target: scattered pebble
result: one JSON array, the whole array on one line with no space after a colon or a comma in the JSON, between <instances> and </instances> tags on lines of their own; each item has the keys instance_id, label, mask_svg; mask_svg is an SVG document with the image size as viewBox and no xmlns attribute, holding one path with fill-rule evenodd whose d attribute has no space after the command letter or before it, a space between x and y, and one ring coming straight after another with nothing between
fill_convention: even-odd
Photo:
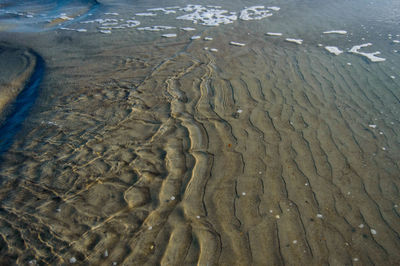
<instances>
[{"instance_id":1,"label":"scattered pebble","mask_svg":"<svg viewBox=\"0 0 400 266\"><path fill-rule=\"evenodd\" d=\"M308 186L310 184L306 183L305 182L305 186Z\"/></svg>"},{"instance_id":2,"label":"scattered pebble","mask_svg":"<svg viewBox=\"0 0 400 266\"><path fill-rule=\"evenodd\" d=\"M317 214L317 218L321 218L322 220L323 216L322 214L321 214Z\"/></svg>"},{"instance_id":3,"label":"scattered pebble","mask_svg":"<svg viewBox=\"0 0 400 266\"><path fill-rule=\"evenodd\" d=\"M380 136L381 135L385 134L383 132L379 132Z\"/></svg>"},{"instance_id":4,"label":"scattered pebble","mask_svg":"<svg viewBox=\"0 0 400 266\"><path fill-rule=\"evenodd\" d=\"M61 212L61 210L62 209L58 208L57 207L56 212Z\"/></svg>"},{"instance_id":5,"label":"scattered pebble","mask_svg":"<svg viewBox=\"0 0 400 266\"><path fill-rule=\"evenodd\" d=\"M209 47L205 47L202 49L206 50L209 50Z\"/></svg>"},{"instance_id":6,"label":"scattered pebble","mask_svg":"<svg viewBox=\"0 0 400 266\"><path fill-rule=\"evenodd\" d=\"M71 257L69 260L70 263L73 264L77 262L77 259L75 257Z\"/></svg>"},{"instance_id":7,"label":"scattered pebble","mask_svg":"<svg viewBox=\"0 0 400 266\"><path fill-rule=\"evenodd\" d=\"M111 30L100 30L100 33L107 34L111 34Z\"/></svg>"},{"instance_id":8,"label":"scattered pebble","mask_svg":"<svg viewBox=\"0 0 400 266\"><path fill-rule=\"evenodd\" d=\"M326 31L322 33L325 34L343 34L341 35L347 34L347 31L343 30L332 30L330 31Z\"/></svg>"},{"instance_id":9,"label":"scattered pebble","mask_svg":"<svg viewBox=\"0 0 400 266\"><path fill-rule=\"evenodd\" d=\"M370 230L371 232L371 234L376 235L377 234L376 230L372 229Z\"/></svg>"},{"instance_id":10,"label":"scattered pebble","mask_svg":"<svg viewBox=\"0 0 400 266\"><path fill-rule=\"evenodd\" d=\"M270 213L273 213L273 210L269 210Z\"/></svg>"},{"instance_id":11,"label":"scattered pebble","mask_svg":"<svg viewBox=\"0 0 400 266\"><path fill-rule=\"evenodd\" d=\"M261 170L260 172L259 170L259 174L262 174Z\"/></svg>"},{"instance_id":12,"label":"scattered pebble","mask_svg":"<svg viewBox=\"0 0 400 266\"><path fill-rule=\"evenodd\" d=\"M398 205L396 204L393 206L396 208L398 208Z\"/></svg>"},{"instance_id":13,"label":"scattered pebble","mask_svg":"<svg viewBox=\"0 0 400 266\"><path fill-rule=\"evenodd\" d=\"M270 32L265 33L270 36L282 36L282 33Z\"/></svg>"},{"instance_id":14,"label":"scattered pebble","mask_svg":"<svg viewBox=\"0 0 400 266\"><path fill-rule=\"evenodd\" d=\"M113 264L112 262L113 266L117 265L117 262L113 262Z\"/></svg>"}]
</instances>

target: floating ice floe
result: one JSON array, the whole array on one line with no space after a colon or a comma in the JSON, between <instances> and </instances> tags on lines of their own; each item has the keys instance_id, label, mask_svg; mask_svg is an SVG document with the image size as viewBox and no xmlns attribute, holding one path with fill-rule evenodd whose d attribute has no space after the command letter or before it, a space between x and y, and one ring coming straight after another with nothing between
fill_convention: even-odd
<instances>
[{"instance_id":1,"label":"floating ice floe","mask_svg":"<svg viewBox=\"0 0 400 266\"><path fill-rule=\"evenodd\" d=\"M362 48L367 47L372 45L372 43L367 43L365 44L357 45L352 47L349 51L351 53L357 54L368 58L370 61L375 62L381 62L387 60L384 58L378 57L375 55L379 55L381 53L378 51L371 53L360 52L359 50Z\"/></svg>"},{"instance_id":2,"label":"floating ice floe","mask_svg":"<svg viewBox=\"0 0 400 266\"><path fill-rule=\"evenodd\" d=\"M137 28L138 30L145 31L159 31L166 30L175 29L175 27L169 26L152 26L148 27L143 27Z\"/></svg>"},{"instance_id":3,"label":"floating ice floe","mask_svg":"<svg viewBox=\"0 0 400 266\"><path fill-rule=\"evenodd\" d=\"M270 11L263 6L253 6L243 9L240 13L239 19L247 21L250 20L259 20L273 15Z\"/></svg>"},{"instance_id":4,"label":"floating ice floe","mask_svg":"<svg viewBox=\"0 0 400 266\"><path fill-rule=\"evenodd\" d=\"M192 35L191 40L196 40L201 38L201 36L195 35L197 36L193 36Z\"/></svg>"},{"instance_id":5,"label":"floating ice floe","mask_svg":"<svg viewBox=\"0 0 400 266\"><path fill-rule=\"evenodd\" d=\"M184 27L182 28L181 29L181 30L188 31L194 31L197 29L190 27Z\"/></svg>"},{"instance_id":6,"label":"floating ice floe","mask_svg":"<svg viewBox=\"0 0 400 266\"><path fill-rule=\"evenodd\" d=\"M303 41L304 40L300 39L286 38L285 41L295 43L300 45L300 43L301 45Z\"/></svg>"},{"instance_id":7,"label":"floating ice floe","mask_svg":"<svg viewBox=\"0 0 400 266\"><path fill-rule=\"evenodd\" d=\"M343 35L347 34L347 31L343 30L332 30L330 31L326 31L322 33L325 34L339 34Z\"/></svg>"},{"instance_id":8,"label":"floating ice floe","mask_svg":"<svg viewBox=\"0 0 400 266\"><path fill-rule=\"evenodd\" d=\"M282 33L270 32L265 33L270 36L282 36Z\"/></svg>"},{"instance_id":9,"label":"floating ice floe","mask_svg":"<svg viewBox=\"0 0 400 266\"><path fill-rule=\"evenodd\" d=\"M142 13L137 13L134 15L139 16L154 16L158 15L155 13L149 12L146 12Z\"/></svg>"},{"instance_id":10,"label":"floating ice floe","mask_svg":"<svg viewBox=\"0 0 400 266\"><path fill-rule=\"evenodd\" d=\"M150 8L152 9L147 9L147 11L161 11L165 14L172 14L177 12L174 10L168 10L164 8Z\"/></svg>"},{"instance_id":11,"label":"floating ice floe","mask_svg":"<svg viewBox=\"0 0 400 266\"><path fill-rule=\"evenodd\" d=\"M167 38L172 38L177 37L177 34L171 33L169 34L163 34L162 37Z\"/></svg>"},{"instance_id":12,"label":"floating ice floe","mask_svg":"<svg viewBox=\"0 0 400 266\"><path fill-rule=\"evenodd\" d=\"M242 43L231 41L230 44L236 46L240 46L241 47L246 46L244 45L246 44Z\"/></svg>"},{"instance_id":13,"label":"floating ice floe","mask_svg":"<svg viewBox=\"0 0 400 266\"><path fill-rule=\"evenodd\" d=\"M331 53L337 55L339 55L344 52L337 47L333 46L325 46L325 49Z\"/></svg>"},{"instance_id":14,"label":"floating ice floe","mask_svg":"<svg viewBox=\"0 0 400 266\"><path fill-rule=\"evenodd\" d=\"M199 23L203 25L210 26L217 26L221 24L227 24L232 23L237 20L236 12L229 12L225 10L213 8L208 8L201 5L189 5L179 10L187 12L192 12L192 13L184 15L177 17L177 19L184 20L189 20L196 24Z\"/></svg>"}]
</instances>

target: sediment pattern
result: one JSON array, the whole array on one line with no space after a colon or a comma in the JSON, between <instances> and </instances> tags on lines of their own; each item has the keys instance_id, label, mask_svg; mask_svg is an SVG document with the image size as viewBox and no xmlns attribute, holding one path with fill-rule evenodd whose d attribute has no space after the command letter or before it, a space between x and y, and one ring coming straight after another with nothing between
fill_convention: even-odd
<instances>
[{"instance_id":1,"label":"sediment pattern","mask_svg":"<svg viewBox=\"0 0 400 266\"><path fill-rule=\"evenodd\" d=\"M319 56L299 50L288 43L280 47L272 47L260 39L244 48L218 47L220 53L209 53L197 45L176 45L176 53L170 53L168 59L150 65L135 59L113 60L113 80L106 82L86 83L85 88L60 98L58 107L45 115L50 119L34 126L26 138L17 142L5 157L1 169L1 194L0 235L2 264L13 263L25 264L33 260L42 264L69 264L72 258L84 265L159 265L348 265L359 263L366 265L395 265L400 263L399 212L399 122L397 113L400 95L390 79L383 79L384 75L378 65L366 65L361 59L356 67L348 68L345 62L333 61L331 55ZM377 130L367 126L371 123L378 124Z\"/></svg>"}]
</instances>

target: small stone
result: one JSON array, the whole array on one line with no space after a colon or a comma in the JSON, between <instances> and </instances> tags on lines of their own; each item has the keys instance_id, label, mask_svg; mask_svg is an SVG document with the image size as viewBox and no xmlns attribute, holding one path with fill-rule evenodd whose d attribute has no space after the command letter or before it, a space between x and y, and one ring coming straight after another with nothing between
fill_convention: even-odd
<instances>
[{"instance_id":1,"label":"small stone","mask_svg":"<svg viewBox=\"0 0 400 266\"><path fill-rule=\"evenodd\" d=\"M305 186L308 186L310 184L306 183L305 182Z\"/></svg>"},{"instance_id":2,"label":"small stone","mask_svg":"<svg viewBox=\"0 0 400 266\"><path fill-rule=\"evenodd\" d=\"M148 230L152 230L153 228L154 227L150 226L149 225Z\"/></svg>"},{"instance_id":3,"label":"small stone","mask_svg":"<svg viewBox=\"0 0 400 266\"><path fill-rule=\"evenodd\" d=\"M377 233L377 231L373 229L369 230L371 231L371 234L376 235Z\"/></svg>"},{"instance_id":4,"label":"small stone","mask_svg":"<svg viewBox=\"0 0 400 266\"><path fill-rule=\"evenodd\" d=\"M356 262L360 260L358 258L354 258L354 259L352 260Z\"/></svg>"},{"instance_id":5,"label":"small stone","mask_svg":"<svg viewBox=\"0 0 400 266\"><path fill-rule=\"evenodd\" d=\"M105 250L104 255L104 257L108 257L109 253L108 255L108 250Z\"/></svg>"},{"instance_id":6,"label":"small stone","mask_svg":"<svg viewBox=\"0 0 400 266\"><path fill-rule=\"evenodd\" d=\"M238 108L237 113L242 113L244 111L240 109L239 110Z\"/></svg>"},{"instance_id":7,"label":"small stone","mask_svg":"<svg viewBox=\"0 0 400 266\"><path fill-rule=\"evenodd\" d=\"M56 212L61 212L61 210L62 209L58 208L57 207Z\"/></svg>"},{"instance_id":8,"label":"small stone","mask_svg":"<svg viewBox=\"0 0 400 266\"><path fill-rule=\"evenodd\" d=\"M259 173L260 174L262 174L261 170Z\"/></svg>"},{"instance_id":9,"label":"small stone","mask_svg":"<svg viewBox=\"0 0 400 266\"><path fill-rule=\"evenodd\" d=\"M246 192L242 192L242 195L245 196L246 194Z\"/></svg>"},{"instance_id":10,"label":"small stone","mask_svg":"<svg viewBox=\"0 0 400 266\"><path fill-rule=\"evenodd\" d=\"M393 206L396 208L398 208L398 205L396 204Z\"/></svg>"},{"instance_id":11,"label":"small stone","mask_svg":"<svg viewBox=\"0 0 400 266\"><path fill-rule=\"evenodd\" d=\"M395 76L390 76L390 78L395 79Z\"/></svg>"},{"instance_id":12,"label":"small stone","mask_svg":"<svg viewBox=\"0 0 400 266\"><path fill-rule=\"evenodd\" d=\"M280 219L280 216L278 215L275 216L276 219Z\"/></svg>"},{"instance_id":13,"label":"small stone","mask_svg":"<svg viewBox=\"0 0 400 266\"><path fill-rule=\"evenodd\" d=\"M382 150L386 151L386 147L382 147Z\"/></svg>"},{"instance_id":14,"label":"small stone","mask_svg":"<svg viewBox=\"0 0 400 266\"><path fill-rule=\"evenodd\" d=\"M113 266L117 265L117 262L113 262L113 264L112 262Z\"/></svg>"},{"instance_id":15,"label":"small stone","mask_svg":"<svg viewBox=\"0 0 400 266\"><path fill-rule=\"evenodd\" d=\"M172 201L175 200L175 196L171 196L170 200Z\"/></svg>"},{"instance_id":16,"label":"small stone","mask_svg":"<svg viewBox=\"0 0 400 266\"><path fill-rule=\"evenodd\" d=\"M75 257L71 257L69 260L70 263L73 264L77 262L77 259Z\"/></svg>"},{"instance_id":17,"label":"small stone","mask_svg":"<svg viewBox=\"0 0 400 266\"><path fill-rule=\"evenodd\" d=\"M200 219L200 216L196 216L197 219Z\"/></svg>"},{"instance_id":18,"label":"small stone","mask_svg":"<svg viewBox=\"0 0 400 266\"><path fill-rule=\"evenodd\" d=\"M352 65L349 61L347 64L347 65L351 66Z\"/></svg>"},{"instance_id":19,"label":"small stone","mask_svg":"<svg viewBox=\"0 0 400 266\"><path fill-rule=\"evenodd\" d=\"M322 219L323 217L323 215L321 214L317 214L317 218L318 218Z\"/></svg>"},{"instance_id":20,"label":"small stone","mask_svg":"<svg viewBox=\"0 0 400 266\"><path fill-rule=\"evenodd\" d=\"M379 132L380 136L381 135L385 134L383 132Z\"/></svg>"},{"instance_id":21,"label":"small stone","mask_svg":"<svg viewBox=\"0 0 400 266\"><path fill-rule=\"evenodd\" d=\"M364 224L360 224L358 227L360 228L364 228Z\"/></svg>"},{"instance_id":22,"label":"small stone","mask_svg":"<svg viewBox=\"0 0 400 266\"><path fill-rule=\"evenodd\" d=\"M297 244L297 240L293 240L293 244Z\"/></svg>"},{"instance_id":23,"label":"small stone","mask_svg":"<svg viewBox=\"0 0 400 266\"><path fill-rule=\"evenodd\" d=\"M270 213L273 213L273 210L269 210Z\"/></svg>"},{"instance_id":24,"label":"small stone","mask_svg":"<svg viewBox=\"0 0 400 266\"><path fill-rule=\"evenodd\" d=\"M377 126L373 124L370 124L369 127L372 128L376 128Z\"/></svg>"}]
</instances>

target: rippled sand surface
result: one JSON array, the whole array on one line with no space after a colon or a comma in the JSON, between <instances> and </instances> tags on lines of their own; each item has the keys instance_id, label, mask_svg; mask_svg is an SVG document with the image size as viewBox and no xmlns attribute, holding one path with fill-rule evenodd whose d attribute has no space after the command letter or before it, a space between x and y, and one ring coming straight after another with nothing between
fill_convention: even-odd
<instances>
[{"instance_id":1,"label":"rippled sand surface","mask_svg":"<svg viewBox=\"0 0 400 266\"><path fill-rule=\"evenodd\" d=\"M337 45L343 49L360 43L361 34L349 26L346 30L354 32L352 37L322 36L323 31L333 29L325 27L316 36L309 32L320 30L314 22L292 31L285 24L308 19L287 14L283 12L266 21L238 22L195 32L179 32L178 37L170 39L137 31L112 32L112 36L95 32L81 33L62 30L37 34L2 33L2 39L12 39L18 45L27 44L41 55L46 63L46 71L35 106L8 151L2 154L0 173L0 265L41 265L390 265L398 265L400 261L399 248L400 126L399 55L390 44L377 41L377 45L386 61L374 64L362 56L346 53L335 57L317 43ZM301 45L284 41L287 37L305 39ZM285 33L283 37L266 35L267 31ZM232 41L245 43L244 47L228 45ZM202 40L190 40L192 35L202 35ZM206 36L212 37L212 41L203 41ZM216 48L217 52L203 49ZM301 5L300 11L309 9Z\"/></svg>"}]
</instances>

